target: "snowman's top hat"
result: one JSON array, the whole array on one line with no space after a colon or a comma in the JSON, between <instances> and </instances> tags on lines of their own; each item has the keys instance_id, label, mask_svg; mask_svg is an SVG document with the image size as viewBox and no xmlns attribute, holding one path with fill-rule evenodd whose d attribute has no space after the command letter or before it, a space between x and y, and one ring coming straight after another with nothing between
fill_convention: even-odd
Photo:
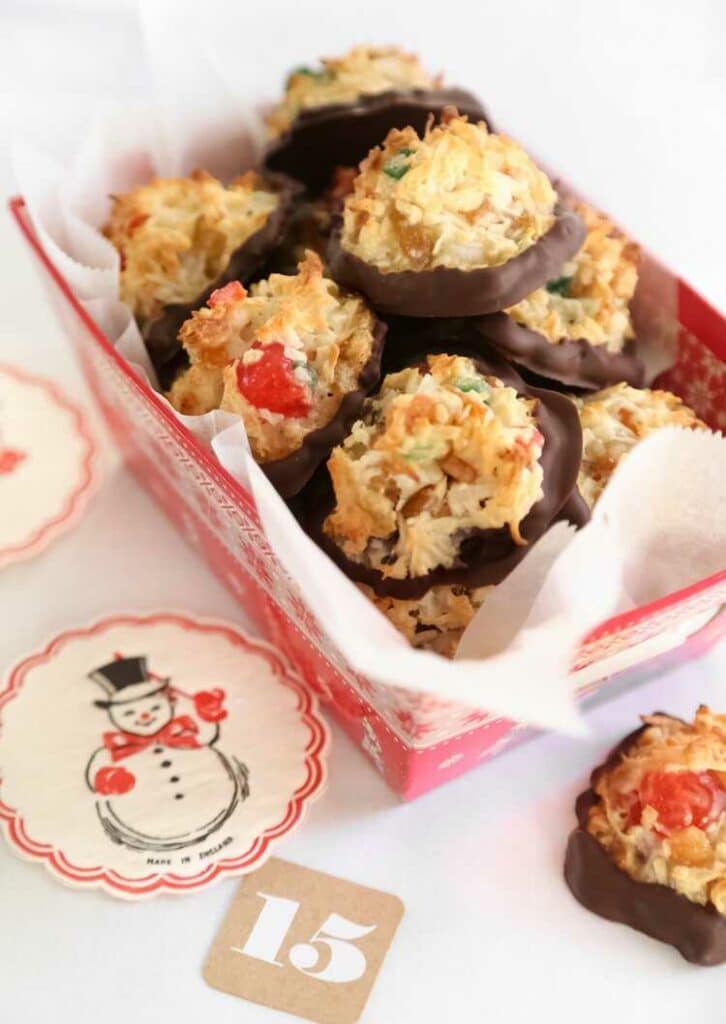
<instances>
[{"instance_id":1,"label":"snowman's top hat","mask_svg":"<svg viewBox=\"0 0 726 1024\"><path fill-rule=\"evenodd\" d=\"M106 693L108 699L95 701L95 706L106 709L121 704L127 703L150 696L164 689L169 685L170 679L153 676L148 672L146 656L135 656L133 657L119 657L89 673L89 678L100 684Z\"/></svg>"}]
</instances>

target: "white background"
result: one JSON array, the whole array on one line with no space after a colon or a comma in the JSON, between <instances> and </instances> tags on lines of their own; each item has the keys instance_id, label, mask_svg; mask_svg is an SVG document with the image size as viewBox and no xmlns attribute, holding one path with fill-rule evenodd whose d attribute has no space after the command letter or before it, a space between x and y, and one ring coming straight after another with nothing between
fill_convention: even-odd
<instances>
[{"instance_id":1,"label":"white background","mask_svg":"<svg viewBox=\"0 0 726 1024\"><path fill-rule=\"evenodd\" d=\"M592 739L581 743L552 736L537 739L410 805L399 805L358 751L335 731L329 792L281 852L290 859L395 893L405 901L406 915L362 1019L370 1024L458 1020L602 1022L640 1018L671 1024L685 1020L721 1020L726 969L699 970L685 963L670 949L587 914L572 900L561 879L561 862L575 795L607 746L635 724L638 713L659 707L689 714L700 700L726 711L726 652L721 652L630 692L591 712ZM360 39L395 40L424 52L430 65L461 68L457 79L481 93L495 117L605 207L716 304L726 305L726 259L723 242L726 187L725 6L720 0L579 2L478 3L470 14L463 3L298 4L311 44L288 21L283 3L238 5L233 33L209 0L198 3L200 43L212 29L246 60L259 60L259 79L266 83L265 46L274 46L302 61ZM10 1021L182 1022L203 1019L272 1023L283 1017L206 988L199 969L237 883L229 880L202 894L127 906L100 895L66 890L38 867L18 861L0 845L0 1019ZM35 561L5 570L0 578L0 672L60 630L112 611L182 605L191 611L243 621L243 614L109 453L108 478L79 528ZM18 132L70 146L90 114L146 95L143 53L130 4L122 3L0 0L0 138ZM0 357L54 377L89 406L91 400L46 304L29 257L4 211L0 215ZM0 191L12 190L6 145L0 146Z\"/></svg>"}]
</instances>

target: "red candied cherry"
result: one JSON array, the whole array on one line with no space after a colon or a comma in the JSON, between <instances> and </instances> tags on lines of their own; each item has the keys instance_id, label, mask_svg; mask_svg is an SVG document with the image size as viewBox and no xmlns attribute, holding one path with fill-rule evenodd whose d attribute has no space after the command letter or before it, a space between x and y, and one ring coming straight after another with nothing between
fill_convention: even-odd
<instances>
[{"instance_id":1,"label":"red candied cherry","mask_svg":"<svg viewBox=\"0 0 726 1024\"><path fill-rule=\"evenodd\" d=\"M230 303L245 298L246 292L242 284L238 281L233 281L213 291L210 296L207 303L208 307L213 308L218 305Z\"/></svg>"},{"instance_id":2,"label":"red candied cherry","mask_svg":"<svg viewBox=\"0 0 726 1024\"><path fill-rule=\"evenodd\" d=\"M625 828L627 829L640 824L643 807L640 801L637 791L629 791L631 792L617 794L617 806L625 818Z\"/></svg>"},{"instance_id":3,"label":"red candied cherry","mask_svg":"<svg viewBox=\"0 0 726 1024\"><path fill-rule=\"evenodd\" d=\"M101 768L94 777L94 790L101 795L121 795L130 791L134 786L136 781L134 775L122 766L110 766Z\"/></svg>"},{"instance_id":4,"label":"red candied cherry","mask_svg":"<svg viewBox=\"0 0 726 1024\"><path fill-rule=\"evenodd\" d=\"M252 347L253 350L262 350L262 355L257 361L249 363L239 362L237 368L237 385L240 392L251 405L289 417L300 418L305 417L312 407L312 395L310 387L295 377L293 360L286 356L284 346L277 341L263 346L256 342Z\"/></svg>"},{"instance_id":5,"label":"red candied cherry","mask_svg":"<svg viewBox=\"0 0 726 1024\"><path fill-rule=\"evenodd\" d=\"M654 830L664 836L692 826L704 828L719 814L723 804L723 793L712 773L706 772L679 771L675 772L655 771L644 774L639 787L639 799L642 806L650 805L657 813L658 820Z\"/></svg>"}]
</instances>

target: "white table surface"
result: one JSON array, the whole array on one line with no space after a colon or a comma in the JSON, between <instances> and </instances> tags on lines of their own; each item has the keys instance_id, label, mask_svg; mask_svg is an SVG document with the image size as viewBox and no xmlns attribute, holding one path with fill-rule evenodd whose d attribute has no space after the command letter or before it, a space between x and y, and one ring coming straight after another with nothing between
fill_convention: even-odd
<instances>
[{"instance_id":1,"label":"white table surface","mask_svg":"<svg viewBox=\"0 0 726 1024\"><path fill-rule=\"evenodd\" d=\"M723 649L591 711L592 739L538 738L410 805L401 805L344 735L334 728L329 788L304 825L278 852L289 859L398 894L407 906L405 916L362 1019L368 1022L419 1022L447 1020L575 1021L611 1022L615 1006L621 1020L635 1019L635 1007L662 1024L721 1018L726 969L696 970L668 948L588 914L571 898L560 875L574 797L604 750L633 726L639 712L661 707L689 715L700 700L726 710L726 653ZM515 22L518 42L487 47L482 67L490 105L546 158L564 153L579 183L718 303L726 304L723 250L714 242L719 216L723 227L726 144L724 136L723 6L715 0L686 3L539 4L508 3L481 15L466 39L502 41ZM106 1024L207 1020L272 1024L283 1016L208 989L200 975L201 964L237 884L229 879L200 894L126 905L99 894L68 891L37 866L22 862L0 844L0 1021L102 1021ZM62 629L112 611L183 605L193 612L244 622L243 613L118 463L110 449L107 480L79 527L35 560L3 571L0 581L0 672ZM144 85L132 17L123 4L5 2L0 30L0 132L41 127L53 110L53 136L73 132L89 102L115 105L123 92L139 95ZM0 357L52 376L90 408L92 400L39 288L36 272L5 211L0 214ZM556 44L570 58L552 65L545 53ZM7 163L0 158L0 189L12 188ZM429 26L427 50L436 53L435 31ZM393 25L389 37L412 41Z\"/></svg>"}]
</instances>

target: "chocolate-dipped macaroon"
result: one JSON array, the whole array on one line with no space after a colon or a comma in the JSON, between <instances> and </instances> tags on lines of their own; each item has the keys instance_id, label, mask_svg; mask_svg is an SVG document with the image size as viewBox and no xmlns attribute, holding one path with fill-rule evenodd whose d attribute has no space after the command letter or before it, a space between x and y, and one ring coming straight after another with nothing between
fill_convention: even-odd
<instances>
[{"instance_id":1,"label":"chocolate-dipped macaroon","mask_svg":"<svg viewBox=\"0 0 726 1024\"><path fill-rule=\"evenodd\" d=\"M453 659L464 631L494 588L490 586L475 588L458 585L446 585L434 586L420 598L407 600L388 597L378 597L372 589L363 584L358 584L361 590L389 620L414 648L427 650L447 658Z\"/></svg>"},{"instance_id":2,"label":"chocolate-dipped macaroon","mask_svg":"<svg viewBox=\"0 0 726 1024\"><path fill-rule=\"evenodd\" d=\"M130 306L144 334L146 345L162 386L167 388L186 360L177 340L178 330L194 309L203 305L214 290L231 280L247 281L256 273L284 233L298 185L280 175L263 176L251 170L226 185L201 169L184 178L158 179L115 197L105 233L121 255L120 298Z\"/></svg>"},{"instance_id":3,"label":"chocolate-dipped macaroon","mask_svg":"<svg viewBox=\"0 0 726 1024\"><path fill-rule=\"evenodd\" d=\"M313 195L327 187L332 170L338 165L355 166L393 128L411 125L422 133L430 115L438 119L445 107L453 105L477 119L486 119L485 111L476 97L462 89L444 87L440 76L430 76L416 56L394 47L373 47L357 46L342 57L324 59L318 68L300 67L291 72L287 79L284 96L266 118L269 140L265 156L265 167L292 175L303 181Z\"/></svg>"},{"instance_id":4,"label":"chocolate-dipped macaroon","mask_svg":"<svg viewBox=\"0 0 726 1024\"><path fill-rule=\"evenodd\" d=\"M620 461L638 443L656 430L669 426L697 429L709 429L679 397L669 391L633 388L624 382L583 397L573 397L580 419L583 437L583 452L577 488L568 500L566 509L572 521L580 526L590 518L590 513Z\"/></svg>"},{"instance_id":5,"label":"chocolate-dipped macaroon","mask_svg":"<svg viewBox=\"0 0 726 1024\"><path fill-rule=\"evenodd\" d=\"M253 455L282 497L291 497L299 492L359 414L365 396L378 381L385 326L379 322L361 297L348 293L323 275L320 258L309 251L294 277L274 274L247 289L235 281L214 292L205 307L193 313L180 330L180 338L192 365L176 379L168 395L171 404L183 414L198 415L219 408L242 416Z\"/></svg>"},{"instance_id":6,"label":"chocolate-dipped macaroon","mask_svg":"<svg viewBox=\"0 0 726 1024\"><path fill-rule=\"evenodd\" d=\"M575 408L566 396L527 387L505 363L490 365L470 357L440 353L384 378L380 391L366 401L362 415L327 462L333 488L311 497L308 531L352 580L368 585L378 598L418 600L436 586L458 586L472 590L502 581L551 522L574 487L581 454L581 439Z\"/></svg>"},{"instance_id":7,"label":"chocolate-dipped macaroon","mask_svg":"<svg viewBox=\"0 0 726 1024\"><path fill-rule=\"evenodd\" d=\"M693 725L661 713L645 717L643 727L627 736L592 774L590 788L579 796L576 806L578 825L569 838L565 865L565 879L578 901L598 915L625 924L676 947L687 960L704 966L726 962L726 716L714 714L703 706L698 709Z\"/></svg>"},{"instance_id":8,"label":"chocolate-dipped macaroon","mask_svg":"<svg viewBox=\"0 0 726 1024\"><path fill-rule=\"evenodd\" d=\"M393 131L364 160L330 239L329 262L336 279L364 293L376 309L384 313L423 317L474 316L494 312L514 304L557 274L563 263L579 249L585 237L585 227L576 212L562 207L548 178L514 140L488 131L484 122L473 123L450 108L439 125L429 124L422 136L412 127Z\"/></svg>"},{"instance_id":9,"label":"chocolate-dipped macaroon","mask_svg":"<svg viewBox=\"0 0 726 1024\"><path fill-rule=\"evenodd\" d=\"M578 388L596 388L622 381L637 387L643 383L644 367L638 357L629 306L636 288L638 247L626 239L607 218L583 202L572 203L586 225L587 235L581 249L560 268L557 276L506 310L482 318L481 327L486 336L510 359L541 377Z\"/></svg>"}]
</instances>

